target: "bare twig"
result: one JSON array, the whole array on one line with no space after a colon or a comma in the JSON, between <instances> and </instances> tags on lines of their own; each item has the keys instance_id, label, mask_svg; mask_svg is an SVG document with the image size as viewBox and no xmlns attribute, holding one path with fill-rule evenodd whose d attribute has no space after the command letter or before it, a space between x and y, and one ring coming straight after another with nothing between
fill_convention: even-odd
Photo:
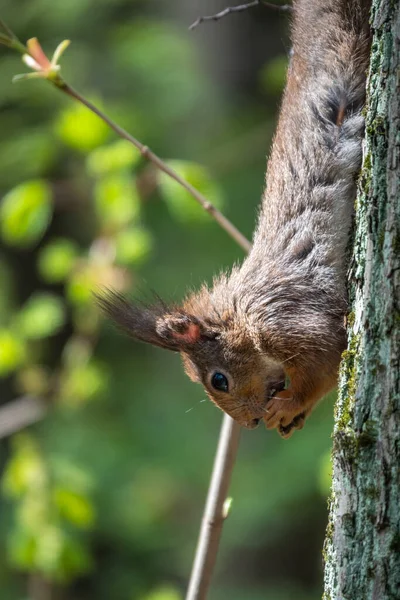
<instances>
[{"instance_id":1,"label":"bare twig","mask_svg":"<svg viewBox=\"0 0 400 600\"><path fill-rule=\"evenodd\" d=\"M289 12L293 9L291 5L281 5L265 2L262 0L254 0L254 1L247 3L235 6L230 6L226 8L218 13L212 15L204 16L199 17L197 20L190 25L189 30L192 30L199 26L202 23L206 21L217 21L226 16L230 14L242 12L260 5L273 9L278 10L284 12Z\"/></svg>"},{"instance_id":2,"label":"bare twig","mask_svg":"<svg viewBox=\"0 0 400 600\"><path fill-rule=\"evenodd\" d=\"M29 396L23 396L5 405L0 408L0 439L7 437L42 419L47 411L46 406L44 402L37 397Z\"/></svg>"},{"instance_id":3,"label":"bare twig","mask_svg":"<svg viewBox=\"0 0 400 600\"><path fill-rule=\"evenodd\" d=\"M238 448L241 426L225 414L224 416L206 503L194 562L190 579L186 600L202 600L206 598L216 560L223 523L226 517L223 510L229 487Z\"/></svg>"},{"instance_id":4,"label":"bare twig","mask_svg":"<svg viewBox=\"0 0 400 600\"><path fill-rule=\"evenodd\" d=\"M190 193L192 196L214 219L245 251L249 251L251 244L231 222L194 187L171 168L148 147L144 145L113 121L99 109L65 82L64 80L62 85L56 86L67 94L88 108L95 114L101 118L115 133L135 146L140 151L142 155L156 166L160 170L168 175Z\"/></svg>"},{"instance_id":5,"label":"bare twig","mask_svg":"<svg viewBox=\"0 0 400 600\"><path fill-rule=\"evenodd\" d=\"M102 111L68 84L61 76L58 71L53 71L43 77L58 89L80 103L84 105L106 123L117 135L126 140L136 147L146 159L150 161L160 170L173 179L187 191L214 219L245 251L249 251L251 244L231 222L210 202L201 193L169 166L148 147L135 138L111 119ZM0 38L0 42L4 43L14 49L23 54L29 54L29 50L23 45L9 28L0 19L0 25L6 31L9 39L4 40Z\"/></svg>"},{"instance_id":6,"label":"bare twig","mask_svg":"<svg viewBox=\"0 0 400 600\"><path fill-rule=\"evenodd\" d=\"M15 39L15 35L5 22L1 19L0 20L0 28L6 33L9 38L14 39Z\"/></svg>"},{"instance_id":7,"label":"bare twig","mask_svg":"<svg viewBox=\"0 0 400 600\"><path fill-rule=\"evenodd\" d=\"M6 35L0 34L0 42L5 45L22 53L26 51L24 46L13 32L4 21L0 18L0 27L5 33Z\"/></svg>"}]
</instances>

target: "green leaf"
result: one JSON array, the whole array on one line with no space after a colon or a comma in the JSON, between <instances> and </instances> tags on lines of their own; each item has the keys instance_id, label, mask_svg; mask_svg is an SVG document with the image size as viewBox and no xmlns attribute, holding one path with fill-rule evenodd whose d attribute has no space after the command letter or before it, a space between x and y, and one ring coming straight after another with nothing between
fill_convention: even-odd
<instances>
[{"instance_id":1,"label":"green leaf","mask_svg":"<svg viewBox=\"0 0 400 600\"><path fill-rule=\"evenodd\" d=\"M49 507L47 491L46 487L40 488L39 485L32 482L26 494L22 499L18 507L17 514L17 519L19 526L23 527L26 531L30 531L37 535L41 533L43 527L47 525L49 518Z\"/></svg>"},{"instance_id":2,"label":"green leaf","mask_svg":"<svg viewBox=\"0 0 400 600\"><path fill-rule=\"evenodd\" d=\"M65 540L61 561L60 569L61 571L61 577L66 581L70 580L79 575L87 572L93 567L93 562L89 553L85 546L78 540L68 536Z\"/></svg>"},{"instance_id":3,"label":"green leaf","mask_svg":"<svg viewBox=\"0 0 400 600\"><path fill-rule=\"evenodd\" d=\"M46 474L44 466L35 444L29 436L22 434L13 438L14 446L14 453L7 466L3 476L2 486L5 494L11 497L20 497L32 488L39 489L46 483Z\"/></svg>"},{"instance_id":4,"label":"green leaf","mask_svg":"<svg viewBox=\"0 0 400 600\"><path fill-rule=\"evenodd\" d=\"M39 180L31 180L19 185L14 188L3 197L0 206L0 229L2 237L7 244L20 247L27 247L31 246L40 240L47 228L52 215L52 197L50 187L46 182Z\"/></svg>"},{"instance_id":5,"label":"green leaf","mask_svg":"<svg viewBox=\"0 0 400 600\"><path fill-rule=\"evenodd\" d=\"M60 238L52 241L40 251L38 259L38 270L44 281L51 283L56 283L64 281L70 273L75 263L79 253L78 248L74 242L67 239Z\"/></svg>"},{"instance_id":6,"label":"green leaf","mask_svg":"<svg viewBox=\"0 0 400 600\"><path fill-rule=\"evenodd\" d=\"M98 148L92 152L87 159L87 168L90 175L97 177L103 176L112 172L130 169L141 160L141 152L126 140L120 140L112 144Z\"/></svg>"},{"instance_id":7,"label":"green leaf","mask_svg":"<svg viewBox=\"0 0 400 600\"><path fill-rule=\"evenodd\" d=\"M94 521L94 508L90 501L83 495L64 488L56 488L54 491L54 501L60 512L60 515L65 519L78 527L85 529L90 527Z\"/></svg>"},{"instance_id":8,"label":"green leaf","mask_svg":"<svg viewBox=\"0 0 400 600\"><path fill-rule=\"evenodd\" d=\"M36 547L35 566L46 575L48 576L57 578L59 575L65 542L65 534L60 528L48 523L46 527L41 528L40 534L36 538Z\"/></svg>"},{"instance_id":9,"label":"green leaf","mask_svg":"<svg viewBox=\"0 0 400 600\"><path fill-rule=\"evenodd\" d=\"M176 589L171 586L163 586L154 590L149 594L145 596L143 600L181 600L182 598L181 594Z\"/></svg>"},{"instance_id":10,"label":"green leaf","mask_svg":"<svg viewBox=\"0 0 400 600\"><path fill-rule=\"evenodd\" d=\"M95 361L91 360L85 364L74 366L64 377L61 386L61 395L63 403L67 406L74 408L96 398L105 392L107 388L109 379L105 366Z\"/></svg>"},{"instance_id":11,"label":"green leaf","mask_svg":"<svg viewBox=\"0 0 400 600\"><path fill-rule=\"evenodd\" d=\"M139 214L139 199L136 187L131 176L122 174L113 174L105 177L98 181L94 189L96 211L99 219L106 227L112 229L121 227L131 222Z\"/></svg>"},{"instance_id":12,"label":"green leaf","mask_svg":"<svg viewBox=\"0 0 400 600\"><path fill-rule=\"evenodd\" d=\"M36 539L31 533L21 528L13 531L8 540L8 553L11 564L23 570L30 570L34 567L36 552Z\"/></svg>"},{"instance_id":13,"label":"green leaf","mask_svg":"<svg viewBox=\"0 0 400 600\"><path fill-rule=\"evenodd\" d=\"M116 259L120 264L127 265L136 265L142 263L149 255L153 247L153 238L149 232L142 228L133 228L129 229L126 229L118 233L116 237Z\"/></svg>"},{"instance_id":14,"label":"green leaf","mask_svg":"<svg viewBox=\"0 0 400 600\"><path fill-rule=\"evenodd\" d=\"M90 151L104 143L109 133L109 128L100 118L83 105L79 104L74 104L67 107L59 116L55 125L55 130L57 134L64 143L74 149L84 152Z\"/></svg>"},{"instance_id":15,"label":"green leaf","mask_svg":"<svg viewBox=\"0 0 400 600\"><path fill-rule=\"evenodd\" d=\"M160 173L160 190L172 215L179 221L183 223L206 222L211 218L208 214L188 192L179 184L164 173ZM217 208L221 210L223 203L222 194L216 182L212 180L208 172L203 166L196 163L176 160L171 160L166 163L201 193L210 202Z\"/></svg>"},{"instance_id":16,"label":"green leaf","mask_svg":"<svg viewBox=\"0 0 400 600\"><path fill-rule=\"evenodd\" d=\"M94 268L89 263L72 272L68 280L67 287L67 296L69 301L75 305L80 306L87 305L93 301L93 291L98 284L98 282Z\"/></svg>"},{"instance_id":17,"label":"green leaf","mask_svg":"<svg viewBox=\"0 0 400 600\"><path fill-rule=\"evenodd\" d=\"M8 375L20 367L24 362L26 358L26 348L23 340L13 332L2 328L0 331L0 378Z\"/></svg>"},{"instance_id":18,"label":"green leaf","mask_svg":"<svg viewBox=\"0 0 400 600\"><path fill-rule=\"evenodd\" d=\"M66 320L65 309L62 299L55 295L48 293L35 293L27 302L16 317L16 325L21 336L27 339L41 339L55 334L62 328Z\"/></svg>"}]
</instances>

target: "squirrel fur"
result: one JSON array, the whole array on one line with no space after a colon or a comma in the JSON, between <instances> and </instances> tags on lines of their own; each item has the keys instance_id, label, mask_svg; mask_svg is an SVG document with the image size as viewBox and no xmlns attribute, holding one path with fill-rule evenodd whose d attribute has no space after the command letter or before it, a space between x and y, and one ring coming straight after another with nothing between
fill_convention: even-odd
<instances>
[{"instance_id":1,"label":"squirrel fur","mask_svg":"<svg viewBox=\"0 0 400 600\"><path fill-rule=\"evenodd\" d=\"M241 266L215 278L212 288L205 285L197 292L190 294L181 305L169 306L160 300L151 305L133 304L117 293L108 292L100 297L100 305L116 323L136 339L181 353L186 372L192 380L202 383L211 400L244 427L253 428L263 419L268 429L275 428L284 439L304 425L305 420L319 399L335 386L341 354L345 347L347 249L351 227L357 176L361 165L364 122L362 114L370 45L369 0L295 0L293 7L292 36L293 49L277 129L268 163L265 190L251 251Z\"/></svg>"}]
</instances>

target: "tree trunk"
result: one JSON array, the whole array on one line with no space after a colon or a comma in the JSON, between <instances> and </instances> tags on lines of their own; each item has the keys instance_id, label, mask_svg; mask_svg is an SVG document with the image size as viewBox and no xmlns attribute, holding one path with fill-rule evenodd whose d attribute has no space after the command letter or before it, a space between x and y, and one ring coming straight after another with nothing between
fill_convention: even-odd
<instances>
[{"instance_id":1,"label":"tree trunk","mask_svg":"<svg viewBox=\"0 0 400 600\"><path fill-rule=\"evenodd\" d=\"M348 348L343 357L335 418L333 456L333 484L329 521L324 549L325 567L325 600L387 600L400 598L400 381L399 366L400 344L400 210L400 0L373 0L371 23L374 34L371 53L371 63L367 94L366 131L364 161L356 207L356 229L350 273L350 294L352 309L348 321L349 332Z\"/></svg>"}]
</instances>

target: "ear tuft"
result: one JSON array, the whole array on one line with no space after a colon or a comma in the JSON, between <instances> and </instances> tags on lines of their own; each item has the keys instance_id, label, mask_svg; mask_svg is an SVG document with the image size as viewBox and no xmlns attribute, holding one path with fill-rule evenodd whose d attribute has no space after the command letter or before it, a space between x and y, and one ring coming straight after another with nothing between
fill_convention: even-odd
<instances>
[{"instance_id":1,"label":"ear tuft","mask_svg":"<svg viewBox=\"0 0 400 600\"><path fill-rule=\"evenodd\" d=\"M140 302L132 303L127 300L124 296L112 290L108 289L95 294L96 301L102 310L119 328L132 337L138 340L171 350L178 351L179 349L176 344L171 344L167 340L160 336L157 330L157 322L166 313L170 312L166 305L159 299L156 303L149 305L144 304Z\"/></svg>"},{"instance_id":2,"label":"ear tuft","mask_svg":"<svg viewBox=\"0 0 400 600\"><path fill-rule=\"evenodd\" d=\"M204 332L203 327L196 317L184 313L179 307L175 312L158 298L156 302L148 306L140 302L130 303L123 295L111 290L106 290L94 295L98 304L103 311L117 326L135 339L174 351L185 351L190 346L198 342Z\"/></svg>"}]
</instances>

